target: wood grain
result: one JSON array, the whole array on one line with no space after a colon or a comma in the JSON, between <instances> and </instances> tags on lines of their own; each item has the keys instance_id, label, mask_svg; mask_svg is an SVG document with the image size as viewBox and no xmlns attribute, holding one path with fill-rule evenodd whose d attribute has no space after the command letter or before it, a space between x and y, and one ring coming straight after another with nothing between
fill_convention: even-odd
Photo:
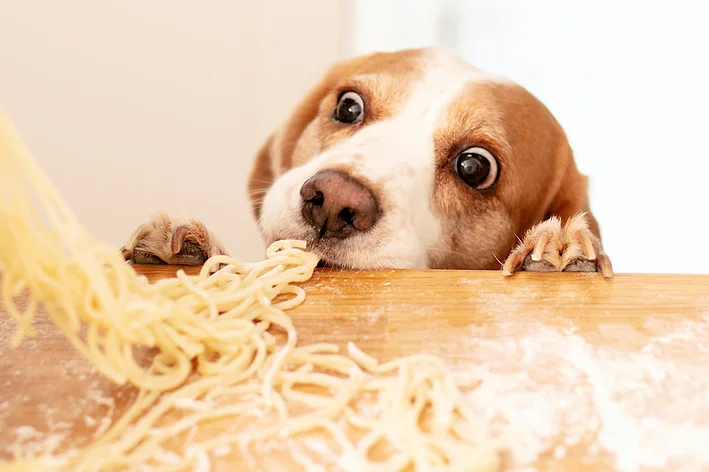
<instances>
[{"instance_id":1,"label":"wood grain","mask_svg":"<svg viewBox=\"0 0 709 472\"><path fill-rule=\"evenodd\" d=\"M482 378L482 385L468 394L495 434L509 443L505 463L510 468L521 461L542 470L616 470L623 464L673 459L657 470L693 464L707 455L699 448L681 444L633 453L632 449L652 446L642 418L653 418L662 426L652 434L667 434L666 441L676 440L684 420L696 425L694 433L708 432L709 410L709 276L619 274L609 282L594 274L519 274L509 280L492 271L367 271L353 272L322 269L305 286L308 296L304 305L290 312L302 343L329 342L344 346L351 340L382 361L422 351L444 357L456 372ZM15 326L3 312L0 321L0 459L9 459L17 443L33 454L85 444L101 425L101 418L118 416L132 400L133 390L114 386L94 371L43 316L36 319L37 337L12 350L8 345ZM152 280L175 274L176 266L136 266ZM677 451L685 453L682 459L671 458ZM286 464L284 470L297 470L294 464Z\"/></svg>"}]
</instances>

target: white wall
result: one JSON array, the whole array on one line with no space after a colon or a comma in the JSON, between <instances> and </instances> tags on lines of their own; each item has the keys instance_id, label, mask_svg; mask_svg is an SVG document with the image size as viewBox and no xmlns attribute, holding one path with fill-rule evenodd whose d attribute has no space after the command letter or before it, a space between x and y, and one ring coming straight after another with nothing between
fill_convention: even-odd
<instances>
[{"instance_id":1,"label":"white wall","mask_svg":"<svg viewBox=\"0 0 709 472\"><path fill-rule=\"evenodd\" d=\"M709 108L708 28L703 28L709 6L695 1L662 2L641 0L582 2L558 0L493 2L478 0L166 0L103 2L88 0L0 0L0 107L10 112L41 163L85 223L102 239L119 246L138 223L158 209L198 216L214 229L233 254L246 259L260 258L262 249L245 195L245 181L254 151L329 63L347 54L437 44L453 48L477 66L512 77L545 101L567 130L581 168L592 176L592 206L601 221L606 245L617 270L639 272L709 272L709 252L701 250L708 233L709 153L704 137Z\"/></svg>"},{"instance_id":2,"label":"white wall","mask_svg":"<svg viewBox=\"0 0 709 472\"><path fill-rule=\"evenodd\" d=\"M624 272L709 272L709 253L704 249L709 232L709 147L705 141L709 124L709 30L706 26L709 4L692 0L668 1L643 1L639 0L582 2L559 0L526 1L418 0L357 0L355 51L362 52L439 44L453 49L478 67L505 75L524 85L547 104L569 134L580 168L592 177L592 207L601 222L606 250L610 253L616 270Z\"/></svg>"},{"instance_id":3,"label":"white wall","mask_svg":"<svg viewBox=\"0 0 709 472\"><path fill-rule=\"evenodd\" d=\"M262 258L262 249L245 195L245 181L254 153L265 138L332 61L340 58L349 41L348 29L342 26L342 2L326 0L232 0L149 0L96 1L92 0L0 0L0 107L10 113L37 158L87 226L102 239L118 247L135 227L157 209L197 216L211 226L235 256L253 260Z\"/></svg>"}]
</instances>

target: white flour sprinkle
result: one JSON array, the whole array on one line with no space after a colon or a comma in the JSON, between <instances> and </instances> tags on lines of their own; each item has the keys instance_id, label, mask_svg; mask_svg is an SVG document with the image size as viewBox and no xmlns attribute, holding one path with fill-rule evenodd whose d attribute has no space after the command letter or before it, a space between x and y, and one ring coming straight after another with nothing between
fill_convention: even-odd
<instances>
[{"instance_id":1,"label":"white flour sprinkle","mask_svg":"<svg viewBox=\"0 0 709 472\"><path fill-rule=\"evenodd\" d=\"M586 457L593 457L603 451L613 455L617 470L631 472L645 469L698 470L709 466L709 316L691 321L671 321L672 317L647 319L641 333L628 324L600 325L596 332L581 334L575 324L567 319L525 320L518 316L504 320L496 319L494 325L470 325L473 358L486 360L474 373L484 380L480 387L469 394L474 406L510 448L514 463L518 468L533 465L544 452L562 461L570 448L584 446ZM565 437L563 444L559 444L558 437Z\"/></svg>"},{"instance_id":2,"label":"white flour sprinkle","mask_svg":"<svg viewBox=\"0 0 709 472\"><path fill-rule=\"evenodd\" d=\"M25 441L32 438L36 437L38 434L36 430L31 426L26 425L24 426L20 426L15 429L15 436L18 441Z\"/></svg>"}]
</instances>

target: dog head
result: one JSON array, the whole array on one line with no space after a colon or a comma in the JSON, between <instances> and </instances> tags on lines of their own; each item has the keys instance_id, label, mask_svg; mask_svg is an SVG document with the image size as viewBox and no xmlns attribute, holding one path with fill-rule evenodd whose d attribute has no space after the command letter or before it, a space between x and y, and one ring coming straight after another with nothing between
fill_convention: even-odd
<instances>
[{"instance_id":1,"label":"dog head","mask_svg":"<svg viewBox=\"0 0 709 472\"><path fill-rule=\"evenodd\" d=\"M270 137L258 154L249 181L250 196L261 233L267 242L283 239L302 239L330 266L350 268L496 268L517 241L517 236L571 199L586 199L586 178L577 172L566 136L550 112L525 89L501 77L482 72L452 54L437 48L367 55L336 64L301 102L286 122Z\"/></svg>"}]
</instances>

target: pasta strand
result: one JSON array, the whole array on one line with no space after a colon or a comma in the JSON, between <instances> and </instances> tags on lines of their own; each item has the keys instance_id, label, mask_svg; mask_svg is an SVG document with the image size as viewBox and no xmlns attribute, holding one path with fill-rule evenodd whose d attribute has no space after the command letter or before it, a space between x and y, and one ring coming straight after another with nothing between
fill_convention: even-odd
<instances>
[{"instance_id":1,"label":"pasta strand","mask_svg":"<svg viewBox=\"0 0 709 472\"><path fill-rule=\"evenodd\" d=\"M318 432L332 439L339 461L334 465L343 470L400 470L411 465L416 470L490 471L499 468L497 447L471 413L444 362L440 358L419 354L381 364L350 342L344 355L335 344L299 345L296 328L286 311L304 302L305 292L298 284L309 280L319 260L302 241L277 241L268 248L266 260L247 264L228 256L216 256L207 261L198 275L190 277L180 270L174 278L148 283L116 250L95 240L83 227L28 152L9 120L0 114L0 299L7 313L17 321L18 330L12 345L35 335L31 322L40 307L81 354L114 383L135 385L139 392L133 404L108 430L82 449L10 463L13 470L66 470L91 472L135 469L142 466L154 470L180 470L210 466L221 447L233 446L248 458L250 445L279 437L300 463L311 463L308 455L289 439ZM255 426L203 436L203 425L222 420L256 422ZM374 460L371 453L382 443L388 447L386 460ZM14 300L25 292L29 302L20 308ZM362 430L359 439L347 432L352 427ZM275 331L286 332L285 342L278 342ZM183 436L183 447L174 447L174 441Z\"/></svg>"}]
</instances>

